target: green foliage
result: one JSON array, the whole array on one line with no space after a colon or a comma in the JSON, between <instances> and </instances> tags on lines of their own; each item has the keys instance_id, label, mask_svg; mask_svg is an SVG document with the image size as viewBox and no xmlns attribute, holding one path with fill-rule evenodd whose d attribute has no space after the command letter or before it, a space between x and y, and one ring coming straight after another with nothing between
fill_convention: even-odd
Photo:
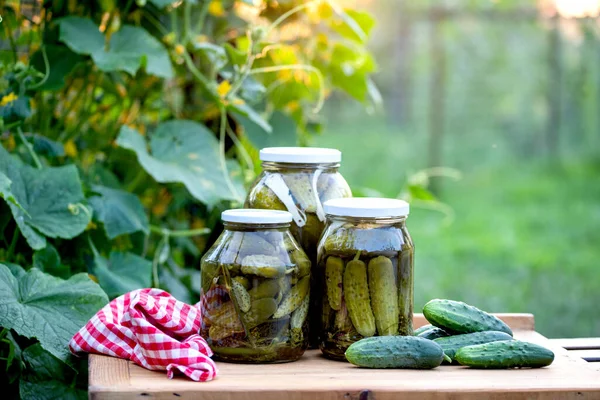
<instances>
[{"instance_id":1,"label":"green foliage","mask_svg":"<svg viewBox=\"0 0 600 400\"><path fill-rule=\"evenodd\" d=\"M365 46L374 22L367 13L341 9L332 2L291 0L284 3L222 0L210 1L124 1L42 2L40 15L24 16L18 2L9 2L3 9L3 31L7 34L10 50L0 52L0 263L0 347L0 366L8 371L0 380L8 393L27 398L85 398L85 364L68 356L67 341L109 299L140 287L162 287L184 302L196 303L200 290L199 259L219 231L220 210L240 206L258 170L258 148L265 146L310 144L324 122L316 115L326 99L336 88L366 105L374 102L370 77L376 66Z\"/></svg>"},{"instance_id":2,"label":"green foliage","mask_svg":"<svg viewBox=\"0 0 600 400\"><path fill-rule=\"evenodd\" d=\"M103 224L108 238L113 239L121 235L128 234L140 231L149 234L149 221L142 204L137 196L122 190L113 189L99 185L93 185L91 190L99 195L88 198L94 211L96 219Z\"/></svg>"},{"instance_id":3,"label":"green foliage","mask_svg":"<svg viewBox=\"0 0 600 400\"><path fill-rule=\"evenodd\" d=\"M66 281L44 273L34 268L26 272L18 267L12 271L6 266L0 263L0 307L4 310L0 317L0 326L8 329L12 329L18 334L25 337L38 339L42 347L56 357L64 361L70 355L65 345L70 339L87 321L93 314L107 302L106 294L85 274L76 274Z\"/></svg>"}]
</instances>

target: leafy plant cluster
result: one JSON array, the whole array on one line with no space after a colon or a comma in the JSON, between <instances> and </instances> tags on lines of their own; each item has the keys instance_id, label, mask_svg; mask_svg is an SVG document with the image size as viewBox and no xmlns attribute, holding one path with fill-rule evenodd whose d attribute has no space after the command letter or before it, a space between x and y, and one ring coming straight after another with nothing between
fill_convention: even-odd
<instances>
[{"instance_id":1,"label":"leafy plant cluster","mask_svg":"<svg viewBox=\"0 0 600 400\"><path fill-rule=\"evenodd\" d=\"M375 22L367 13L344 9L332 1L269 0L263 1L205 0L104 0L92 1L49 0L38 2L1 1L3 50L0 55L0 261L0 352L1 384L8 396L27 398L86 398L86 366L68 353L67 344L72 335L108 300L136 288L154 286L164 288L181 300L194 304L200 293L199 258L206 247L219 233L219 211L242 205L246 189L259 171L258 149L267 146L310 144L311 136L321 132L323 122L317 113L332 91L341 91L366 105L379 103L378 93L370 78L377 66L364 45Z\"/></svg>"}]
</instances>

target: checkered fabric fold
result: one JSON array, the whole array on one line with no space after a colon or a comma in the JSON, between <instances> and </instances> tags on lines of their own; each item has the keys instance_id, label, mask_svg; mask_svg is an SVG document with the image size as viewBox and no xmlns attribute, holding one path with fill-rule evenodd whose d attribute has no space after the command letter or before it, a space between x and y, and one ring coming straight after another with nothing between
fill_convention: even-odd
<instances>
[{"instance_id":1,"label":"checkered fabric fold","mask_svg":"<svg viewBox=\"0 0 600 400\"><path fill-rule=\"evenodd\" d=\"M196 381L210 381L216 377L217 368L211 357L213 353L204 339L197 334L200 327L200 309L177 300L167 292L159 289L139 289L120 296L112 301L91 318L89 322L74 335L69 344L71 352L75 354L82 352L103 354L130 360L141 366L151 370L166 370L168 378L172 378L177 371Z\"/></svg>"}]
</instances>

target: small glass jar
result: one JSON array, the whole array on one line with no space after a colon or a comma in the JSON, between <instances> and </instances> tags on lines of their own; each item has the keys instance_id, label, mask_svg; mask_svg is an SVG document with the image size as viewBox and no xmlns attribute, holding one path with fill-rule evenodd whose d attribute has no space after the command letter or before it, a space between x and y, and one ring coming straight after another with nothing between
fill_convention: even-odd
<instances>
[{"instance_id":1,"label":"small glass jar","mask_svg":"<svg viewBox=\"0 0 600 400\"><path fill-rule=\"evenodd\" d=\"M412 335L413 301L413 266L414 246L405 224L409 211L409 204L402 200L373 198L352 198L327 201L324 206L327 217L327 224L318 246L318 270L315 277L325 282L322 292L313 292L313 296L322 298L320 349L327 358L345 360L344 354L349 345L365 337L392 335Z\"/></svg>"},{"instance_id":2,"label":"small glass jar","mask_svg":"<svg viewBox=\"0 0 600 400\"><path fill-rule=\"evenodd\" d=\"M301 357L308 345L308 325L307 318L309 302L311 262L288 230L293 216L285 211L257 210L240 209L224 211L221 216L225 230L201 260L201 296L200 301L202 317L200 334L207 340L217 359L222 361L248 363L270 363L294 361Z\"/></svg>"},{"instance_id":3,"label":"small glass jar","mask_svg":"<svg viewBox=\"0 0 600 400\"><path fill-rule=\"evenodd\" d=\"M263 170L249 191L245 204L249 208L280 210L288 210L293 216L291 232L308 256L314 267L317 260L317 245L325 225L325 213L321 204L330 199L351 197L352 193L346 181L338 171L341 160L341 152L335 149L290 147L263 148L260 152ZM316 297L311 302L309 319L311 346L317 348L317 334L320 328L320 305ZM313 279L311 291L320 292L321 281Z\"/></svg>"}]
</instances>

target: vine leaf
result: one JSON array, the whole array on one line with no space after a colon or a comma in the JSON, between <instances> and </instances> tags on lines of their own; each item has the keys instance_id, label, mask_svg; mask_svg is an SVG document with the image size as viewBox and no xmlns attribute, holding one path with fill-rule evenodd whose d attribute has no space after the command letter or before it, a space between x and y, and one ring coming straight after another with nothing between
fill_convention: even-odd
<instances>
[{"instance_id":1,"label":"vine leaf","mask_svg":"<svg viewBox=\"0 0 600 400\"><path fill-rule=\"evenodd\" d=\"M97 278L100 285L111 299L130 291L151 286L151 273L152 263L145 259L132 253L126 252L111 252L108 260L96 253L94 259L94 273Z\"/></svg>"},{"instance_id":2,"label":"vine leaf","mask_svg":"<svg viewBox=\"0 0 600 400\"><path fill-rule=\"evenodd\" d=\"M161 43L143 28L127 25L122 26L120 30L113 34L106 49L104 35L100 32L98 27L90 19L71 16L59 20L60 28L60 34L59 39L63 42L73 51L79 54L90 55L99 69L105 72L124 71L134 75L140 67L145 67L148 73L165 78L173 78L173 70L168 52Z\"/></svg>"},{"instance_id":3,"label":"vine leaf","mask_svg":"<svg viewBox=\"0 0 600 400\"><path fill-rule=\"evenodd\" d=\"M118 236L141 231L147 234L149 233L149 223L148 218L138 197L133 194L120 190L98 185L94 185L91 190L99 195L89 198L89 200L98 220L103 223L108 238L113 239Z\"/></svg>"},{"instance_id":4,"label":"vine leaf","mask_svg":"<svg viewBox=\"0 0 600 400\"><path fill-rule=\"evenodd\" d=\"M125 25L111 37L109 51L103 51L95 53L92 56L99 69L108 72L122 70L134 75L140 67L145 66L148 73L160 77L169 79L173 77L173 71L169 55L167 51L161 43L143 28Z\"/></svg>"},{"instance_id":5,"label":"vine leaf","mask_svg":"<svg viewBox=\"0 0 600 400\"><path fill-rule=\"evenodd\" d=\"M345 38L364 44L367 40L371 31L374 27L376 23L375 18L367 12L348 9L344 10L339 19L334 19L332 23L331 28Z\"/></svg>"},{"instance_id":6,"label":"vine leaf","mask_svg":"<svg viewBox=\"0 0 600 400\"><path fill-rule=\"evenodd\" d=\"M211 206L222 200L237 200L237 194L231 192L223 182L225 172L222 168L219 159L219 147L218 142L213 133L203 125L193 121L181 120L173 120L158 125L151 137L148 150L146 141L140 133L127 126L122 126L116 142L120 147L134 151L142 167L157 181L163 183L181 182L196 199ZM234 184L243 193L239 169L233 169Z\"/></svg>"},{"instance_id":7,"label":"vine leaf","mask_svg":"<svg viewBox=\"0 0 600 400\"><path fill-rule=\"evenodd\" d=\"M333 48L331 59L333 60L329 67L332 84L341 89L359 101L365 101L368 93L368 86L367 81L368 75L376 70L376 65L369 52L358 50L344 44L336 43Z\"/></svg>"},{"instance_id":8,"label":"vine leaf","mask_svg":"<svg viewBox=\"0 0 600 400\"><path fill-rule=\"evenodd\" d=\"M21 210L25 212L25 211L21 205L17 200L11 190L11 186L12 182L5 174L0 171L0 196L8 203L10 203L17 207Z\"/></svg>"},{"instance_id":9,"label":"vine leaf","mask_svg":"<svg viewBox=\"0 0 600 400\"><path fill-rule=\"evenodd\" d=\"M13 266L15 276L7 266L0 264L0 326L9 329L13 329L20 335L30 338L37 338L43 348L59 359L65 361L70 355L67 345L72 336L103 306L108 302L108 298L101 288L84 273L74 275L69 280L63 280L44 273L34 267L26 272L20 267Z\"/></svg>"},{"instance_id":10,"label":"vine leaf","mask_svg":"<svg viewBox=\"0 0 600 400\"><path fill-rule=\"evenodd\" d=\"M63 42L74 52L78 54L91 55L96 52L103 50L105 45L103 36L99 29L91 19L71 16L57 20L60 25L60 29L59 40Z\"/></svg>"},{"instance_id":11,"label":"vine leaf","mask_svg":"<svg viewBox=\"0 0 600 400\"><path fill-rule=\"evenodd\" d=\"M83 232L90 220L90 213L82 203L85 199L82 191L81 184L77 169L74 165L37 169L23 164L18 160L12 157L0 146L0 173L5 175L13 183L10 187L15 200L21 207L10 201L8 203L15 221L31 247L36 250L46 247L46 237L71 239Z\"/></svg>"}]
</instances>

